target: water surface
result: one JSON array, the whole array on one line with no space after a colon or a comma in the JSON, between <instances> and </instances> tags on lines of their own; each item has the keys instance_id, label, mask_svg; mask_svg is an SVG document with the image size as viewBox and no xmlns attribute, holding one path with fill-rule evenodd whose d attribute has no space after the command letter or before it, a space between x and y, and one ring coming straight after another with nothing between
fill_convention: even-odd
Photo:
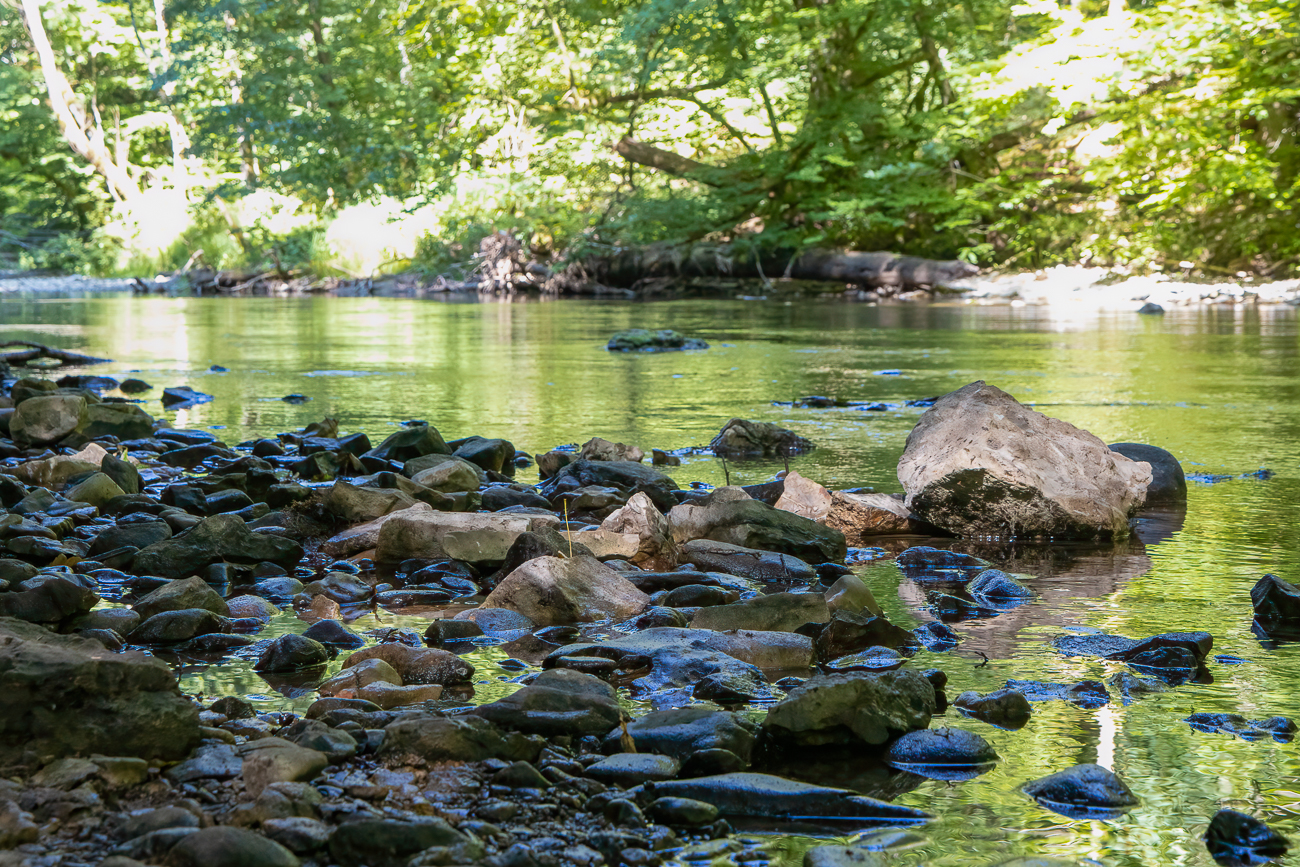
<instances>
[{"instance_id":1,"label":"water surface","mask_svg":"<svg viewBox=\"0 0 1300 867\"><path fill-rule=\"evenodd\" d=\"M1177 629L1206 629L1215 635L1215 652L1243 657L1244 665L1211 664L1212 683L1189 685L1124 706L1085 710L1058 702L1036 704L1030 725L1010 733L948 713L946 722L978 731L1006 758L992 773L964 783L925 782L897 799L938 815L910 844L889 850L898 865L992 864L1014 855L1035 854L1124 866L1213 864L1198 837L1219 806L1245 810L1300 842L1300 766L1295 745L1195 733L1182 720L1194 710L1300 716L1300 645L1264 646L1251 632L1250 586L1266 571L1300 581L1296 512L1300 499L1300 354L1293 308L1196 308L1156 318L1036 307L796 305L744 302L457 304L395 299L175 299L101 295L83 298L0 297L0 340L29 339L116 359L93 372L143 378L157 386L145 408L179 426L212 429L230 443L300 427L328 415L377 441L405 419L426 418L448 439L474 434L505 437L532 453L595 436L666 450L704 445L733 415L778 422L815 441L818 450L792 460L790 467L829 486L898 490L895 465L921 409L902 405L982 379L1110 441L1145 441L1174 451L1189 472L1237 477L1267 467L1275 476L1192 484L1188 512L1147 523L1138 540L1114 548L980 549L1032 577L1036 601L999 618L955 624L965 640L956 653L919 655L913 665L946 670L950 697L965 689L993 690L1012 677L1054 680L1105 679L1122 665L1061 657L1044 642L1068 630L1096 629L1136 636ZM1144 801L1141 807L1113 822L1071 821L1044 810L1017 791L1022 783L1081 761L1112 766ZM859 567L893 620L909 628L928 618L924 593L886 560ZM712 343L707 352L617 356L602 348L610 333L626 327L672 327ZM269 706L295 705L241 663L184 671L185 687L198 692L251 694ZM674 475L680 483L758 483L784 467L778 462L724 466L710 456L688 456ZM480 701L510 689L499 650L474 653ZM866 759L808 772L871 792L881 781ZM214 395L213 402L173 413L160 408L161 387L183 384ZM796 864L812 836L768 835L766 858ZM886 405L883 409L802 409L780 404L809 394ZM424 623L379 611L356 627ZM271 629L301 631L306 625L286 614ZM293 392L313 398L299 406L278 399Z\"/></svg>"}]
</instances>

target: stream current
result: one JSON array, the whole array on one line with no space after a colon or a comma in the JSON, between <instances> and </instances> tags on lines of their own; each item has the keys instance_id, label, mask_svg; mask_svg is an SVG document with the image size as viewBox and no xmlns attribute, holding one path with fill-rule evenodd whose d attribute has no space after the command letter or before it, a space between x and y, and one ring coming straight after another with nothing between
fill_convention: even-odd
<instances>
[{"instance_id":1,"label":"stream current","mask_svg":"<svg viewBox=\"0 0 1300 867\"><path fill-rule=\"evenodd\" d=\"M450 439L474 434L505 438L532 454L595 436L668 451L704 446L731 416L776 422L814 441L818 449L791 460L791 468L829 487L898 491L895 468L908 433L923 410L905 402L940 395L980 378L1109 441L1147 442L1173 451L1189 474L1188 509L1143 520L1136 540L1117 546L1011 546L930 541L987 557L1028 578L1036 600L1001 616L951 624L964 639L957 652L917 654L910 667L945 669L950 699L962 690L994 691L1010 678L1056 681L1105 680L1123 664L1059 655L1047 642L1057 635L1097 630L1137 637L1170 630L1207 630L1215 636L1214 652L1240 661L1210 663L1211 683L1192 683L1133 702L1086 710L1060 701L1036 703L1028 726L1007 732L950 712L933 722L971 729L989 740L1004 759L993 771L963 783L924 781L894 800L935 813L936 820L915 829L866 835L894 865L983 865L1030 854L1109 865L1211 865L1200 834L1220 806L1249 812L1300 843L1300 761L1297 744L1195 732L1183 719L1197 711L1300 716L1300 644L1272 644L1253 635L1249 588L1265 572L1300 581L1300 332L1294 307L1189 308L1154 317L1061 308L951 305L881 306L700 300L646 304L582 302L457 304L392 298L145 298L100 293L77 297L0 294L0 340L32 340L115 360L80 371L153 383L143 408L175 427L211 430L229 444L291 430L328 416L377 442L407 418L426 419ZM1081 762L1096 762L1114 769L1142 800L1141 806L1113 821L1073 821L1043 809L1018 790L1026 782ZM263 708L304 709L315 692L262 679L246 661L179 665L184 690L197 694L246 696ZM714 861L797 865L808 846L862 836L839 830L743 828L751 847ZM910 629L931 618L924 592L884 557L855 567L895 623ZM683 485L764 482L784 467L779 461L723 465L708 454L686 454L670 473ZM627 327L673 328L712 344L702 352L622 355L603 349L609 334ZM880 796L881 769L864 756L863 763L808 764L787 773ZM467 654L478 670L475 701L490 701L518 687L500 649L484 647ZM352 629L425 624L431 612L380 611L353 620ZM213 395L212 402L173 412L159 403L162 388L179 384ZM808 394L854 403L820 410L789 405ZM258 637L307 628L289 612ZM923 539L881 543L893 553ZM312 398L298 405L280 400L291 393ZM1295 850L1280 863L1300 865Z\"/></svg>"}]
</instances>

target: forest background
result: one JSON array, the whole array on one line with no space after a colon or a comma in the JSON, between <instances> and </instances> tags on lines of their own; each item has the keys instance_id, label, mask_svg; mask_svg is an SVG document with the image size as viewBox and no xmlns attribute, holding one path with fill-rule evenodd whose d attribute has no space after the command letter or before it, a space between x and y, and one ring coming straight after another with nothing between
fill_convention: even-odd
<instances>
[{"instance_id":1,"label":"forest background","mask_svg":"<svg viewBox=\"0 0 1300 867\"><path fill-rule=\"evenodd\" d=\"M0 268L141 274L201 263L213 268L274 269L354 276L413 269L432 274L468 257L491 231L513 232L543 261L638 245L723 241L757 250L823 247L882 250L1020 269L1068 261L1202 275L1284 275L1299 271L1300 0L1025 0L361 0L0 0Z\"/></svg>"}]
</instances>

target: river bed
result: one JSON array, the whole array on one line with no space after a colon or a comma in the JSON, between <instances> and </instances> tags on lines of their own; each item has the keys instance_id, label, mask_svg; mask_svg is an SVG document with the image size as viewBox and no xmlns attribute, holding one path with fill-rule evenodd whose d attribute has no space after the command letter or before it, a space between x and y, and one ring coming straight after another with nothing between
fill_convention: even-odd
<instances>
[{"instance_id":1,"label":"river bed","mask_svg":"<svg viewBox=\"0 0 1300 867\"><path fill-rule=\"evenodd\" d=\"M366 432L376 442L408 418L426 419L448 439L474 434L505 438L533 454L594 437L683 452L683 466L669 471L680 483L749 484L770 479L783 462L728 464L683 450L704 445L733 416L776 422L816 442L816 451L790 460L791 468L831 488L899 489L894 470L908 432L924 409L905 405L981 379L1109 441L1143 441L1171 450L1192 477L1187 512L1145 522L1137 541L1115 548L1067 547L978 551L1035 576L1036 601L997 618L953 624L966 640L955 653L919 653L911 667L945 669L950 697L968 688L987 693L1012 678L1071 682L1108 677L1120 664L1062 657L1045 642L1063 632L1096 629L1138 637L1164 631L1204 629L1215 635L1214 654L1232 654L1244 662L1210 665L1213 683L1190 684L1133 703L1086 710L1061 702L1036 703L1030 725L1011 733L948 713L946 722L979 732L1005 759L991 773L957 784L929 781L896 799L938 816L888 849L898 865L992 864L1013 855L1041 855L1113 865L1212 865L1199 835L1220 806L1251 812L1294 840L1300 840L1300 765L1295 744L1198 733L1182 721L1195 710L1297 716L1300 645L1267 646L1251 633L1250 587L1265 571L1300 581L1295 511L1300 497L1300 355L1295 307L1180 307L1159 317L1051 306L869 305L695 300L645 304L576 301L507 304L352 298L141 298L111 292L64 298L20 293L0 297L0 340L31 340L116 360L84 371L153 383L143 408L177 427L211 430L231 445L334 416L344 432ZM1115 821L1071 821L1043 809L1018 791L1020 784L1082 761L1111 766L1143 801L1140 807ZM251 696L266 707L301 707L302 697L276 692L244 663L182 671L187 691ZM909 629L928 619L924 594L884 557L857 567L894 622ZM610 333L628 327L673 328L712 344L706 351L649 355L609 354L603 346ZM479 669L478 699L491 700L512 687L499 650L484 648L469 656ZM794 864L813 837L760 829L770 861ZM214 401L178 411L162 409L160 389L181 384L212 395ZM814 780L872 790L869 768L810 768ZM808 394L853 401L853 406L817 410L789 405ZM380 612L353 624L358 629L408 622ZM300 632L306 625L284 614L271 630ZM298 405L280 400L291 393L312 398Z\"/></svg>"}]
</instances>

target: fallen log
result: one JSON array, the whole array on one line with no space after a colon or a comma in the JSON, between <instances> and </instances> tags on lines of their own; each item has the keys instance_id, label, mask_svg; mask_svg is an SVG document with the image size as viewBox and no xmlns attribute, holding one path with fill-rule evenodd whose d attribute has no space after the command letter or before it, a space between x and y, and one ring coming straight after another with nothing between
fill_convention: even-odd
<instances>
[{"instance_id":1,"label":"fallen log","mask_svg":"<svg viewBox=\"0 0 1300 867\"><path fill-rule=\"evenodd\" d=\"M847 288L876 289L888 295L921 289L945 289L979 272L975 266L956 260L934 260L891 253L828 249L758 253L728 244L697 244L689 246L654 245L640 248L621 249L606 255L588 256L557 273L547 285L553 292L582 292L584 286L636 289L649 281L744 278L766 280L781 278L842 284Z\"/></svg>"},{"instance_id":2,"label":"fallen log","mask_svg":"<svg viewBox=\"0 0 1300 867\"><path fill-rule=\"evenodd\" d=\"M59 349L28 341L9 341L0 343L0 348L18 346L27 347L27 349L11 352L0 353L0 364L11 365L25 365L42 357L58 362L54 367L89 365L111 362L111 359L99 358Z\"/></svg>"}]
</instances>

